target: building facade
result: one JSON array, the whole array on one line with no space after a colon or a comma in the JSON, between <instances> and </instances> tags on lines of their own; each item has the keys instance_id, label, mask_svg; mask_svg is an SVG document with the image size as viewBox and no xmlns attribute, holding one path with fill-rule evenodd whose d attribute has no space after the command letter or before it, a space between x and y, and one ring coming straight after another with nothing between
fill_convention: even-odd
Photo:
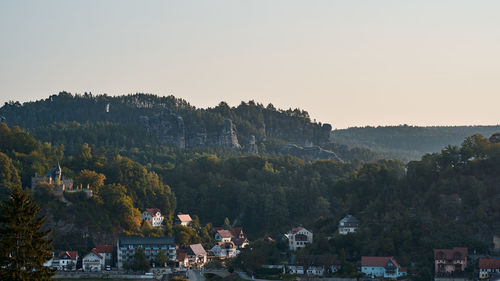
<instances>
[{"instance_id":1,"label":"building facade","mask_svg":"<svg viewBox=\"0 0 500 281\"><path fill-rule=\"evenodd\" d=\"M289 249L293 251L295 251L300 248L304 248L307 245L313 242L313 233L310 231L302 227L297 227L295 228L294 228L286 234L285 235L289 242Z\"/></svg>"},{"instance_id":2,"label":"building facade","mask_svg":"<svg viewBox=\"0 0 500 281\"><path fill-rule=\"evenodd\" d=\"M153 261L160 250L163 250L168 257L170 261L176 261L176 249L175 242L173 237L120 237L117 241L117 265L119 269L123 268L123 263L133 261L135 253L138 248L143 248L145 252L146 256L148 260Z\"/></svg>"},{"instance_id":3,"label":"building facade","mask_svg":"<svg viewBox=\"0 0 500 281\"><path fill-rule=\"evenodd\" d=\"M486 279L492 277L493 275L500 274L500 259L482 258L480 259L479 260L479 278L482 279Z\"/></svg>"},{"instance_id":4,"label":"building facade","mask_svg":"<svg viewBox=\"0 0 500 281\"><path fill-rule=\"evenodd\" d=\"M456 272L464 272L467 266L468 248L459 247L455 247L452 249L434 249L434 253L435 273L438 274L445 274L447 275Z\"/></svg>"},{"instance_id":5,"label":"building facade","mask_svg":"<svg viewBox=\"0 0 500 281\"><path fill-rule=\"evenodd\" d=\"M157 208L148 208L141 214L141 218L150 222L150 224L154 227L161 227L164 219L164 216L162 216L160 210Z\"/></svg>"},{"instance_id":6,"label":"building facade","mask_svg":"<svg viewBox=\"0 0 500 281\"><path fill-rule=\"evenodd\" d=\"M379 277L395 279L402 276L406 276L407 272L406 268L402 268L393 257L380 257L366 256L362 256L361 265L361 272L367 276L374 277Z\"/></svg>"},{"instance_id":7,"label":"building facade","mask_svg":"<svg viewBox=\"0 0 500 281\"><path fill-rule=\"evenodd\" d=\"M346 215L343 219L339 221L338 230L340 235L346 235L350 233L355 233L356 231L359 227L359 222L356 218L351 215Z\"/></svg>"}]
</instances>

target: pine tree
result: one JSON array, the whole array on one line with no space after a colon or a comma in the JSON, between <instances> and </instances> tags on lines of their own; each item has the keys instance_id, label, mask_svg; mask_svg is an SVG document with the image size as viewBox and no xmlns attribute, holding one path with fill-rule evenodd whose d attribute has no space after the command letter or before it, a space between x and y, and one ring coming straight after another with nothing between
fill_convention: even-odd
<instances>
[{"instance_id":1,"label":"pine tree","mask_svg":"<svg viewBox=\"0 0 500 281\"><path fill-rule=\"evenodd\" d=\"M20 187L15 187L8 200L4 202L0 203L0 280L24 281L33 280L50 280L52 275L54 274L53 270L42 265L51 258L52 241L48 239L49 231L42 231L41 229L46 218L38 216L39 207L28 194L27 191L23 191Z\"/></svg>"}]
</instances>

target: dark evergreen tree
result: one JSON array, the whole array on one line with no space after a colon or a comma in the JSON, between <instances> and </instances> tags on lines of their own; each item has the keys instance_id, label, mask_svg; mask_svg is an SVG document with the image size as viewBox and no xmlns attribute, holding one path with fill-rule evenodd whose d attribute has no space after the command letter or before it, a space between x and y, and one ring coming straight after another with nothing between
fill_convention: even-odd
<instances>
[{"instance_id":1,"label":"dark evergreen tree","mask_svg":"<svg viewBox=\"0 0 500 281\"><path fill-rule=\"evenodd\" d=\"M15 187L8 200L0 204L0 280L20 280L24 281L29 280L50 280L54 272L42 264L51 259L52 241L48 239L49 231L43 231L42 227L46 218L38 216L39 207L26 192L19 187Z\"/></svg>"},{"instance_id":2,"label":"dark evergreen tree","mask_svg":"<svg viewBox=\"0 0 500 281\"><path fill-rule=\"evenodd\" d=\"M149 262L142 247L140 247L135 251L134 258L134 259L132 263L132 270L137 271L148 271L151 267Z\"/></svg>"}]
</instances>

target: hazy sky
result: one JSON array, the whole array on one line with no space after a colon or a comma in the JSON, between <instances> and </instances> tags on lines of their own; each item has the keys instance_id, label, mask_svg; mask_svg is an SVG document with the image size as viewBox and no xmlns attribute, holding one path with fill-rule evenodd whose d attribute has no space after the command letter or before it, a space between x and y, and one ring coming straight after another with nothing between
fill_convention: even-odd
<instances>
[{"instance_id":1,"label":"hazy sky","mask_svg":"<svg viewBox=\"0 0 500 281\"><path fill-rule=\"evenodd\" d=\"M26 101L40 99L63 90L75 93L91 92L95 94L105 93L113 95L143 92L181 97L198 107L213 107L223 100L234 106L252 99L265 105L271 103L280 108L299 107L306 110L318 121L331 123L334 128L353 126L402 124L431 125L499 124L500 114L500 1L376 0L312 1L277 0L177 1L0 1L0 103L10 100Z\"/></svg>"}]
</instances>

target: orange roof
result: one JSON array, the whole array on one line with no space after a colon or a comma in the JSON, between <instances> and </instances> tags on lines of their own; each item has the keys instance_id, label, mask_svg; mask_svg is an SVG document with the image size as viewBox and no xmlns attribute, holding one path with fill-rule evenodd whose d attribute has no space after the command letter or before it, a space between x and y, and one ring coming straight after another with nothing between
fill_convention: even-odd
<instances>
[{"instance_id":1,"label":"orange roof","mask_svg":"<svg viewBox=\"0 0 500 281\"><path fill-rule=\"evenodd\" d=\"M192 220L192 219L189 214L181 214L177 215L178 219L182 222L191 222Z\"/></svg>"},{"instance_id":2,"label":"orange roof","mask_svg":"<svg viewBox=\"0 0 500 281\"><path fill-rule=\"evenodd\" d=\"M76 260L78 255L78 252L76 251L61 251L58 256L60 258L64 256L65 254L69 256L71 259L72 260Z\"/></svg>"},{"instance_id":3,"label":"orange roof","mask_svg":"<svg viewBox=\"0 0 500 281\"><path fill-rule=\"evenodd\" d=\"M480 259L479 260L479 268L482 269L500 269L500 259L494 259L482 258Z\"/></svg>"},{"instance_id":4,"label":"orange roof","mask_svg":"<svg viewBox=\"0 0 500 281\"><path fill-rule=\"evenodd\" d=\"M97 251L95 252L98 253L113 253L113 246L111 245L97 245L93 250Z\"/></svg>"}]
</instances>

